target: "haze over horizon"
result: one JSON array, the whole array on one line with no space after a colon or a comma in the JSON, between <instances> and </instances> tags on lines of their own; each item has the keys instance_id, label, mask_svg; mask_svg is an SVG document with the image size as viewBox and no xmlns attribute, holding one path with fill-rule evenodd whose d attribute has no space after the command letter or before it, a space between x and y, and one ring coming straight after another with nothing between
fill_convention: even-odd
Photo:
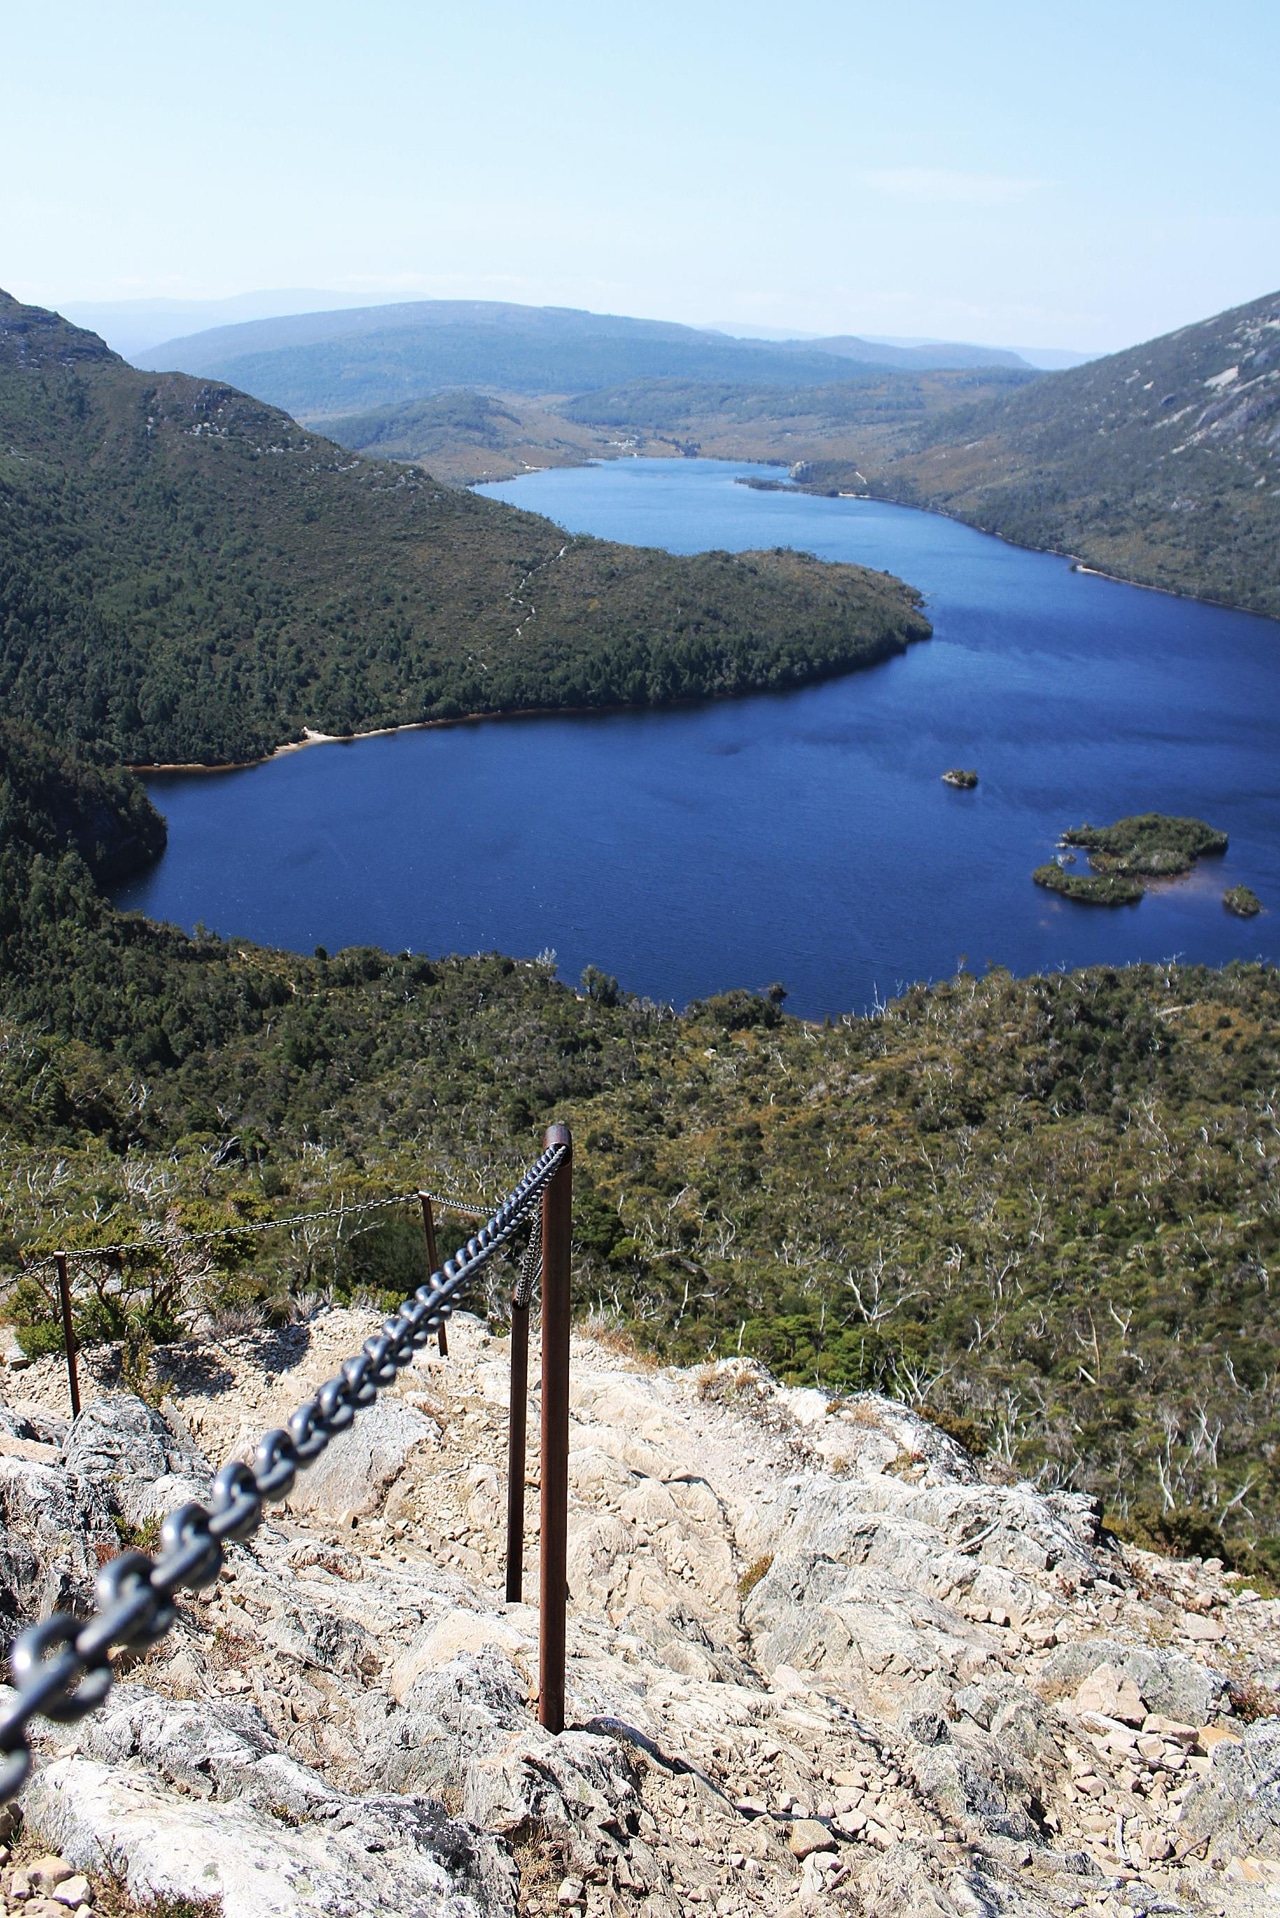
<instances>
[{"instance_id":1,"label":"haze over horizon","mask_svg":"<svg viewBox=\"0 0 1280 1918\"><path fill-rule=\"evenodd\" d=\"M1228 35L1207 33L1201 8L1139 0L1120 11L1086 0L1070 16L982 0L959 16L936 0L911 0L892 14L825 0L785 23L759 0L609 11L557 0L534 16L506 0L468 11L373 0L356 21L332 0L225 1L215 19L134 0L107 15L78 0L12 18L0 93L11 150L40 156L12 179L0 215L0 285L40 305L251 297L245 289L326 289L326 301L481 297L675 320L824 335L848 333L1106 353L1256 297L1280 281L1280 224L1268 135L1280 18L1263 0L1243 0Z\"/></svg>"}]
</instances>

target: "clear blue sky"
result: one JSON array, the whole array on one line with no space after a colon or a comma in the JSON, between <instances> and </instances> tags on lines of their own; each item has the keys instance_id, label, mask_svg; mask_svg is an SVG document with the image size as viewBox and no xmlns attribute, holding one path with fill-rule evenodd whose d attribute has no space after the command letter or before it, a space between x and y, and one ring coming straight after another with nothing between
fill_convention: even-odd
<instances>
[{"instance_id":1,"label":"clear blue sky","mask_svg":"<svg viewBox=\"0 0 1280 1918\"><path fill-rule=\"evenodd\" d=\"M1280 0L1239 0L1227 9L1185 0L842 0L641 0L347 0L55 0L19 7L5 7L0 99L6 159L0 202L0 285L39 303L161 295L203 297L296 286L569 304L659 317L1105 349L1120 346L1272 290L1280 281Z\"/></svg>"}]
</instances>

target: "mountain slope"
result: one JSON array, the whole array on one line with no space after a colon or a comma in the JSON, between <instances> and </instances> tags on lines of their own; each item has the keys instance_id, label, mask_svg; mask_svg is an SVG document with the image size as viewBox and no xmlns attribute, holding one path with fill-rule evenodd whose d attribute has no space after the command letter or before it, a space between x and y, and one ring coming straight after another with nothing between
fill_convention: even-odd
<instances>
[{"instance_id":1,"label":"mountain slope","mask_svg":"<svg viewBox=\"0 0 1280 1918\"><path fill-rule=\"evenodd\" d=\"M901 451L868 471L875 491L947 511L1023 544L1069 551L1106 570L1144 582L1280 617L1280 293L1276 293L1122 353L1038 381L1000 400L939 417L903 439Z\"/></svg>"},{"instance_id":2,"label":"mountain slope","mask_svg":"<svg viewBox=\"0 0 1280 1918\"><path fill-rule=\"evenodd\" d=\"M978 347L903 349L847 338L824 342L766 343L668 323L556 308L535 308L501 303L441 301L304 315L228 327L165 344L140 357L151 368L172 367L225 380L311 421L422 398L451 388L484 387L515 394L569 393L655 378L796 385L847 378L849 359L907 369L978 364L1021 365L1016 356Z\"/></svg>"},{"instance_id":3,"label":"mountain slope","mask_svg":"<svg viewBox=\"0 0 1280 1918\"><path fill-rule=\"evenodd\" d=\"M0 697L7 711L120 760L219 763L256 756L312 727L336 733L476 712L633 703L785 685L870 662L929 632L915 594L885 576L787 554L678 556L566 535L547 520L442 487L423 473L352 458L282 414L214 381L135 372L92 335L0 294Z\"/></svg>"}]
</instances>

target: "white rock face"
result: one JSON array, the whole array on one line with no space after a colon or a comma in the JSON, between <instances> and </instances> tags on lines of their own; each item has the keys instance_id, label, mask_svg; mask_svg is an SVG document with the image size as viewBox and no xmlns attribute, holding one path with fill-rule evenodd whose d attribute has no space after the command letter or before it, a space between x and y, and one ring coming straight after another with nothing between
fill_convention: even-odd
<instances>
[{"instance_id":1,"label":"white rock face","mask_svg":"<svg viewBox=\"0 0 1280 1918\"><path fill-rule=\"evenodd\" d=\"M239 1799L194 1805L159 1788L146 1777L82 1758L67 1758L51 1762L28 1793L27 1814L56 1844L64 1857L91 1872L102 1863L104 1836L127 1861L129 1888L142 1895L163 1893L195 1899L222 1898L224 1913L266 1918L383 1918L391 1911L409 1918L477 1918L480 1911L515 1911L510 1885L498 1871L484 1884L472 1836L430 1804L386 1799L334 1805L327 1815L293 1827Z\"/></svg>"},{"instance_id":2,"label":"white rock face","mask_svg":"<svg viewBox=\"0 0 1280 1918\"><path fill-rule=\"evenodd\" d=\"M899 1403L780 1389L754 1365L660 1372L575 1340L571 1440L569 1732L552 1739L536 1723L538 1611L503 1603L507 1351L472 1320L454 1320L449 1361L425 1353L228 1565L216 1589L77 1727L51 1731L25 1807L42 1840L92 1877L97 1845L115 1845L136 1893L220 1894L227 1918L506 1913L658 1918L831 1910L879 1918L1274 1912L1280 1873L1279 1720L1238 1721L1219 1658L1264 1701L1280 1676L1279 1610L1214 1569L1125 1552L1103 1537L1089 1499L1008 1482ZM183 1474L237 1452L304 1398L373 1327L364 1314L329 1312L280 1350L252 1338L218 1348L219 1390L208 1355L187 1346L166 1355ZM0 1556L13 1615L30 1615L60 1576L87 1576L93 1555L71 1530L105 1522L104 1497L141 1512L177 1461L162 1430L131 1474L100 1436L142 1417L119 1405L69 1448L94 1474L0 1456L0 1472L27 1473ZM12 1385L44 1433L60 1387L56 1369L39 1360ZM536 1599L537 1491L529 1489L525 1585ZM528 1479L539 1480L534 1397Z\"/></svg>"},{"instance_id":3,"label":"white rock face","mask_svg":"<svg viewBox=\"0 0 1280 1918\"><path fill-rule=\"evenodd\" d=\"M290 1511L324 1521L344 1524L378 1510L389 1487L416 1448L438 1441L440 1431L434 1422L405 1402L385 1397L366 1409L349 1429L335 1437L309 1470L300 1476L288 1501Z\"/></svg>"}]
</instances>

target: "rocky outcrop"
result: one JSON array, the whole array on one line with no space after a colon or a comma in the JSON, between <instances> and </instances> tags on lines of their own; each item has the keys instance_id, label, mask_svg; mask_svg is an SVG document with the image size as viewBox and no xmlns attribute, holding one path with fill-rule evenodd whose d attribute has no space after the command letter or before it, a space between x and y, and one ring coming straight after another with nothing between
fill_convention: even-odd
<instances>
[{"instance_id":1,"label":"rocky outcrop","mask_svg":"<svg viewBox=\"0 0 1280 1918\"><path fill-rule=\"evenodd\" d=\"M72 1425L65 1442L64 1459L67 1469L91 1483L109 1508L134 1527L162 1518L169 1510L186 1501L207 1498L212 1480L208 1464L182 1430L144 1401L128 1393L110 1393L89 1404Z\"/></svg>"},{"instance_id":2,"label":"rocky outcrop","mask_svg":"<svg viewBox=\"0 0 1280 1918\"><path fill-rule=\"evenodd\" d=\"M536 1725L537 1610L502 1602L506 1347L460 1317L448 1362L427 1354L383 1401L322 1495L279 1509L249 1545L232 1547L220 1583L71 1736L52 1730L25 1802L29 1827L92 1880L95 1847L111 1844L135 1891L219 1897L234 1918L311 1918L312 1913L572 1913L581 1918L833 1910L889 1918L1271 1911L1280 1873L1277 1719L1241 1722L1235 1698L1263 1704L1280 1669L1275 1606L1210 1565L1179 1565L1117 1547L1088 1497L1040 1491L981 1464L900 1403L780 1389L759 1367L731 1362L690 1373L646 1369L584 1340L575 1345L571 1463L569 1731L553 1739ZM318 1318L283 1370L264 1372L254 1339L223 1345L215 1368L195 1345L163 1355L173 1398L162 1414L118 1395L92 1397L58 1464L0 1458L61 1492L57 1521L18 1504L9 1546L29 1553L10 1608L28 1617L69 1566L74 1511L103 1538L108 1501L122 1517L154 1510L162 1482L205 1482L208 1459L244 1450L250 1431L279 1421L372 1327L359 1313ZM47 1418L61 1380L43 1360L21 1375L25 1417Z\"/></svg>"}]
</instances>

